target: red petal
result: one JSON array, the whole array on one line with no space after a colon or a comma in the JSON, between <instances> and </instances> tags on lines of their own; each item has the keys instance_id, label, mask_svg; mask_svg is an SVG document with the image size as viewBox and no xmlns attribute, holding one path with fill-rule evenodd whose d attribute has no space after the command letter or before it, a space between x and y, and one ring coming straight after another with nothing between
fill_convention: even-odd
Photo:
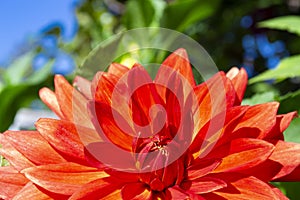
<instances>
[{"instance_id":1,"label":"red petal","mask_svg":"<svg viewBox=\"0 0 300 200\"><path fill-rule=\"evenodd\" d=\"M67 80L62 76L56 74L55 79L55 92L61 111L64 116L64 119L66 119L82 126L90 127L93 128L93 126L90 120L89 115L87 109L87 104L88 100L79 92L69 84Z\"/></svg>"},{"instance_id":2,"label":"red petal","mask_svg":"<svg viewBox=\"0 0 300 200\"><path fill-rule=\"evenodd\" d=\"M207 177L203 177L201 178L196 180L183 183L182 187L189 193L196 194L203 194L207 193L223 188L227 186L226 182L225 182L222 180L217 178Z\"/></svg>"},{"instance_id":3,"label":"red petal","mask_svg":"<svg viewBox=\"0 0 300 200\"><path fill-rule=\"evenodd\" d=\"M131 183L133 184L128 184L123 187L121 192L122 196L122 199L127 200L144 200L151 199L151 192L144 183Z\"/></svg>"},{"instance_id":4,"label":"red petal","mask_svg":"<svg viewBox=\"0 0 300 200\"><path fill-rule=\"evenodd\" d=\"M191 66L189 60L186 50L181 48L177 50L167 57L160 68L155 79L155 82L165 82L164 80L171 76L167 69L166 71L167 68L171 68L179 72L189 83L193 88L195 85L195 80L194 80Z\"/></svg>"},{"instance_id":5,"label":"red petal","mask_svg":"<svg viewBox=\"0 0 300 200\"><path fill-rule=\"evenodd\" d=\"M239 138L241 139L236 139L227 144L216 149L208 155L208 157L215 158L222 158L222 162L215 170L215 172L233 171L247 169L259 164L266 160L274 150L274 146L270 143L266 142L262 140L246 138Z\"/></svg>"},{"instance_id":6,"label":"red petal","mask_svg":"<svg viewBox=\"0 0 300 200\"><path fill-rule=\"evenodd\" d=\"M256 177L267 182L272 180L281 181L300 181L300 144L292 143L281 141L276 141L275 148L273 152L270 156L266 161L251 169L246 170L240 173L251 175Z\"/></svg>"},{"instance_id":7,"label":"red petal","mask_svg":"<svg viewBox=\"0 0 300 200\"><path fill-rule=\"evenodd\" d=\"M105 103L109 105L111 104L111 100L113 92L115 88L115 86L118 82L118 77L115 76L111 74L104 72L98 72L94 77L92 81L92 95L95 101L101 102Z\"/></svg>"},{"instance_id":8,"label":"red petal","mask_svg":"<svg viewBox=\"0 0 300 200\"><path fill-rule=\"evenodd\" d=\"M192 163L191 167L188 168L188 179L190 180L194 180L204 176L208 174L214 170L221 162L221 160L208 160L198 159Z\"/></svg>"},{"instance_id":9,"label":"red petal","mask_svg":"<svg viewBox=\"0 0 300 200\"><path fill-rule=\"evenodd\" d=\"M300 177L300 166L297 167L291 172L287 175L278 179L279 181L283 181L283 182L287 181L292 182L296 182L298 181L299 183Z\"/></svg>"},{"instance_id":10,"label":"red petal","mask_svg":"<svg viewBox=\"0 0 300 200\"><path fill-rule=\"evenodd\" d=\"M64 116L60 109L59 102L58 104L57 98L54 92L52 91L48 88L41 88L39 92L40 99L52 110L59 118L64 118Z\"/></svg>"},{"instance_id":11,"label":"red petal","mask_svg":"<svg viewBox=\"0 0 300 200\"><path fill-rule=\"evenodd\" d=\"M283 140L283 133L287 128L294 117L295 118L297 116L297 112L295 111L296 112L292 112L285 114L281 115L277 115L276 118L276 123L272 130L266 135L265 139L272 139L279 140L277 139Z\"/></svg>"},{"instance_id":12,"label":"red petal","mask_svg":"<svg viewBox=\"0 0 300 200\"><path fill-rule=\"evenodd\" d=\"M281 190L271 185L270 186L275 194L278 196L278 199L283 200L289 200L289 198L288 198L283 194Z\"/></svg>"},{"instance_id":13,"label":"red petal","mask_svg":"<svg viewBox=\"0 0 300 200\"><path fill-rule=\"evenodd\" d=\"M155 86L152 82L151 78L145 69L141 66L136 65L128 72L128 89L132 92L131 99L132 117L136 125L137 132L141 132L143 134L150 131L149 128L150 123L157 114L161 112L161 108L154 105L158 104L164 106L163 100L159 96ZM157 126L156 124L151 126ZM146 128L142 127L146 126ZM150 136L149 134L148 132L148 136Z\"/></svg>"},{"instance_id":14,"label":"red petal","mask_svg":"<svg viewBox=\"0 0 300 200\"><path fill-rule=\"evenodd\" d=\"M114 143L115 144L122 148L127 150L132 151L133 137L136 133L132 130L127 121L129 119L124 119L119 113L106 104L102 103L90 102L89 106L91 111L92 119L97 131L103 139L107 138L105 141Z\"/></svg>"},{"instance_id":15,"label":"red petal","mask_svg":"<svg viewBox=\"0 0 300 200\"><path fill-rule=\"evenodd\" d=\"M220 113L216 116L210 119L200 130L194 139L192 145L190 146L190 150L193 154L194 158L201 157L205 157L212 149L224 144L231 140L232 134L233 129L235 128L246 111L247 111L248 107L244 106L237 106L235 107L229 108L227 112Z\"/></svg>"},{"instance_id":16,"label":"red petal","mask_svg":"<svg viewBox=\"0 0 300 200\"><path fill-rule=\"evenodd\" d=\"M117 169L120 171L126 171L130 172L135 169L136 163L134 157L130 151L127 151L118 147L112 143L110 142L100 142L96 143L92 143L86 146L86 148L93 156L99 163L103 163L105 166L109 166L112 169Z\"/></svg>"},{"instance_id":17,"label":"red petal","mask_svg":"<svg viewBox=\"0 0 300 200\"><path fill-rule=\"evenodd\" d=\"M204 197L208 199L241 199L270 200L274 200L279 199L278 196L274 193L272 189L269 185L254 177L240 177L239 175L235 174L225 174L221 175L222 174L218 175L222 180L226 180L228 187L226 187L218 191L213 192L213 193L219 195L217 196L208 194L207 196L205 193Z\"/></svg>"},{"instance_id":18,"label":"red petal","mask_svg":"<svg viewBox=\"0 0 300 200\"><path fill-rule=\"evenodd\" d=\"M170 199L174 200L178 200L189 199L190 196L189 195L185 193L185 191L177 186L173 186L172 188L168 188L167 193L169 192L170 193L169 196L170 194Z\"/></svg>"},{"instance_id":19,"label":"red petal","mask_svg":"<svg viewBox=\"0 0 300 200\"><path fill-rule=\"evenodd\" d=\"M0 170L0 198L3 199L10 199L16 195L24 186L28 181L24 175L19 173L10 166L6 167L1 167Z\"/></svg>"},{"instance_id":20,"label":"red petal","mask_svg":"<svg viewBox=\"0 0 300 200\"><path fill-rule=\"evenodd\" d=\"M212 77L207 81L197 86L194 90L197 100L199 104L193 109L195 109L194 120L198 124L195 124L195 129L196 133L211 119L215 117L221 113L224 113L223 122L224 122L225 118L225 114L228 109L232 107L235 100L235 92L233 87L230 81L226 78L224 73L220 72ZM216 126L214 123L212 126ZM222 123L222 122L216 124Z\"/></svg>"},{"instance_id":21,"label":"red petal","mask_svg":"<svg viewBox=\"0 0 300 200\"><path fill-rule=\"evenodd\" d=\"M119 184L115 179L112 179L109 177L107 178L98 179L84 185L69 198L69 200L88 199L114 200L118 199L122 199L121 196L121 192L120 190L122 186L120 182Z\"/></svg>"},{"instance_id":22,"label":"red petal","mask_svg":"<svg viewBox=\"0 0 300 200\"><path fill-rule=\"evenodd\" d=\"M86 162L85 157L84 150L84 146L79 138L78 131L84 129L79 126L76 126L72 123L67 121L51 119L40 119L35 125L37 129L46 140L56 149L68 160L72 160L77 162L84 163ZM94 130L86 128L86 133L84 134L94 133Z\"/></svg>"},{"instance_id":23,"label":"red petal","mask_svg":"<svg viewBox=\"0 0 300 200\"><path fill-rule=\"evenodd\" d=\"M24 156L32 162L37 165L57 163L65 162L65 158L64 160L49 144L37 131L7 131L4 135L7 141L8 142L12 145Z\"/></svg>"},{"instance_id":24,"label":"red petal","mask_svg":"<svg viewBox=\"0 0 300 200\"><path fill-rule=\"evenodd\" d=\"M73 83L74 87L76 87L79 91L81 93L88 99L92 99L91 86L91 81L88 80L80 76L76 76Z\"/></svg>"},{"instance_id":25,"label":"red petal","mask_svg":"<svg viewBox=\"0 0 300 200\"><path fill-rule=\"evenodd\" d=\"M250 138L248 137L263 139L261 138L265 138L267 134L271 131L276 122L276 116L279 104L280 103L274 102L270 102L272 103L266 103L253 106L250 106L243 117L240 121L240 122L235 129L233 133L233 137L239 137L237 138L245 137Z\"/></svg>"},{"instance_id":26,"label":"red petal","mask_svg":"<svg viewBox=\"0 0 300 200\"><path fill-rule=\"evenodd\" d=\"M235 67L234 67L229 70L226 75L231 81L235 89L237 97L235 103L235 105L240 105L242 101L246 88L248 80L247 80L248 78L246 70L243 68L239 69Z\"/></svg>"},{"instance_id":27,"label":"red petal","mask_svg":"<svg viewBox=\"0 0 300 200\"><path fill-rule=\"evenodd\" d=\"M85 184L94 180L108 176L106 173L95 168L87 167L73 163L61 163L63 164L58 164L44 165L36 167L28 168L22 171L29 180L41 187L51 192L66 195L71 195L79 189Z\"/></svg>"}]
</instances>

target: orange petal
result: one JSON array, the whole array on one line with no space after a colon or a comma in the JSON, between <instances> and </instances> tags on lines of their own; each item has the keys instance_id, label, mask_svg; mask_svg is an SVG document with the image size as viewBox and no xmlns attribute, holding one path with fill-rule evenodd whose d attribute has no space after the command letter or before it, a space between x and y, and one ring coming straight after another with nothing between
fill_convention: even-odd
<instances>
[{"instance_id":1,"label":"orange petal","mask_svg":"<svg viewBox=\"0 0 300 200\"><path fill-rule=\"evenodd\" d=\"M237 106L228 109L227 112L220 113L216 116L210 119L200 130L195 137L192 144L190 148L191 153L193 153L195 158L199 156L203 157L209 153L212 149L217 147L231 140L233 130L237 125L244 114L248 108L247 106Z\"/></svg>"},{"instance_id":2,"label":"orange petal","mask_svg":"<svg viewBox=\"0 0 300 200\"><path fill-rule=\"evenodd\" d=\"M72 195L69 199L69 200L88 199L98 199L109 200L122 199L120 190L122 186L123 185L119 183L114 179L113 179L109 177L107 178L103 178L95 180L84 185Z\"/></svg>"},{"instance_id":3,"label":"orange petal","mask_svg":"<svg viewBox=\"0 0 300 200\"><path fill-rule=\"evenodd\" d=\"M235 89L237 97L235 103L235 105L240 105L244 96L244 95L246 88L248 80L248 78L246 70L243 68L240 69L240 71L237 67L233 67L228 71L226 75L231 81Z\"/></svg>"},{"instance_id":4,"label":"orange petal","mask_svg":"<svg viewBox=\"0 0 300 200\"><path fill-rule=\"evenodd\" d=\"M35 199L42 200L51 200L58 199L62 200L67 199L67 196L56 194L50 192L37 187L36 185L31 182L29 182L12 198L15 200L31 200Z\"/></svg>"},{"instance_id":5,"label":"orange petal","mask_svg":"<svg viewBox=\"0 0 300 200\"><path fill-rule=\"evenodd\" d=\"M273 180L280 178L282 179L280 180L284 180L284 176L288 175L292 172L298 167L300 166L300 144L288 142L286 142L279 140L275 145L275 149L274 151L269 158L272 162L273 161L280 163L282 167L281 169L272 180Z\"/></svg>"},{"instance_id":6,"label":"orange petal","mask_svg":"<svg viewBox=\"0 0 300 200\"><path fill-rule=\"evenodd\" d=\"M190 180L194 180L202 177L208 174L213 171L213 170L217 168L217 167L221 162L221 160L216 160L210 159L212 160L206 160L200 159L198 158L197 160L193 162L191 166L187 169L188 173L188 179Z\"/></svg>"},{"instance_id":7,"label":"orange petal","mask_svg":"<svg viewBox=\"0 0 300 200\"><path fill-rule=\"evenodd\" d=\"M111 142L126 150L130 151L132 150L133 138L134 134L135 136L135 132L132 130L127 121L129 119L124 119L119 113L106 104L102 103L90 102L89 106L90 106L91 113L93 122L96 129L100 136L101 137L105 139L105 141Z\"/></svg>"},{"instance_id":8,"label":"orange petal","mask_svg":"<svg viewBox=\"0 0 300 200\"><path fill-rule=\"evenodd\" d=\"M94 180L109 176L106 173L95 168L88 167L73 163L60 163L62 164L57 164L43 165L26 169L22 171L29 180L41 187L51 192L66 195L71 195L79 189L85 184Z\"/></svg>"},{"instance_id":9,"label":"orange petal","mask_svg":"<svg viewBox=\"0 0 300 200\"><path fill-rule=\"evenodd\" d=\"M4 133L6 139L12 146L24 156L32 162L37 165L47 164L51 164L65 162L65 159L62 158L37 131L8 131Z\"/></svg>"},{"instance_id":10,"label":"orange petal","mask_svg":"<svg viewBox=\"0 0 300 200\"><path fill-rule=\"evenodd\" d=\"M67 80L62 76L60 75L56 75L55 78L55 92L60 108L61 111L64 116L64 119L66 119L82 126L93 128L93 126L90 120L89 115L87 109L87 104L88 100L79 92L69 84Z\"/></svg>"},{"instance_id":11,"label":"orange petal","mask_svg":"<svg viewBox=\"0 0 300 200\"><path fill-rule=\"evenodd\" d=\"M248 137L257 138L261 139L266 137L276 123L276 116L279 104L280 103L274 102L269 102L271 103L257 104L259 105L250 106L243 117L243 119L242 117L239 124L238 124L233 132L232 136L241 138L242 137Z\"/></svg>"},{"instance_id":12,"label":"orange petal","mask_svg":"<svg viewBox=\"0 0 300 200\"><path fill-rule=\"evenodd\" d=\"M278 139L282 140L284 139L283 134L283 132L287 129L293 118L294 118L297 116L297 112L295 111L296 112L291 112L286 114L278 115L276 117L276 123L275 125L269 133L267 133L264 139L273 139L278 140Z\"/></svg>"},{"instance_id":13,"label":"orange petal","mask_svg":"<svg viewBox=\"0 0 300 200\"><path fill-rule=\"evenodd\" d=\"M223 188L227 186L226 182L220 179L211 177L203 177L193 181L184 182L182 186L187 192L187 193L196 194L202 194L207 193Z\"/></svg>"},{"instance_id":14,"label":"orange petal","mask_svg":"<svg viewBox=\"0 0 300 200\"><path fill-rule=\"evenodd\" d=\"M47 141L68 160L77 161L75 162L85 163L84 145L82 143L78 134L78 128L72 123L67 121L51 119L46 119L42 118L35 123L36 128Z\"/></svg>"},{"instance_id":15,"label":"orange petal","mask_svg":"<svg viewBox=\"0 0 300 200\"><path fill-rule=\"evenodd\" d=\"M63 119L64 117L63 113L61 112L59 104L57 100L57 98L54 92L48 88L41 88L39 92L40 99L52 110L59 118Z\"/></svg>"},{"instance_id":16,"label":"orange petal","mask_svg":"<svg viewBox=\"0 0 300 200\"><path fill-rule=\"evenodd\" d=\"M124 75L129 71L129 68L121 64L117 63L113 63L109 66L108 71L108 73L112 74L119 78L120 78Z\"/></svg>"},{"instance_id":17,"label":"orange petal","mask_svg":"<svg viewBox=\"0 0 300 200\"><path fill-rule=\"evenodd\" d=\"M20 171L21 170L26 168L35 166L33 163L24 156L15 148L11 145L7 139L6 140L5 134L0 134L0 142L2 146L2 148L0 148L0 154L6 158L6 160L8 160L10 164L11 165L16 169Z\"/></svg>"},{"instance_id":18,"label":"orange petal","mask_svg":"<svg viewBox=\"0 0 300 200\"><path fill-rule=\"evenodd\" d=\"M25 186L28 181L29 180L25 178L23 174L17 173L19 172L12 167L10 166L6 167L1 167L0 170L0 198L3 199L11 199Z\"/></svg>"},{"instance_id":19,"label":"orange petal","mask_svg":"<svg viewBox=\"0 0 300 200\"><path fill-rule=\"evenodd\" d=\"M118 82L118 77L115 76L111 74L104 72L98 72L94 77L92 81L92 96L95 101L105 103L109 105L111 104L111 100L115 86Z\"/></svg>"},{"instance_id":20,"label":"orange petal","mask_svg":"<svg viewBox=\"0 0 300 200\"><path fill-rule=\"evenodd\" d=\"M102 163L107 167L121 171L131 172L132 170L135 172L136 163L134 157L131 152L120 148L114 144L110 142L99 142L97 143L92 143L86 146L86 148L90 153L96 160L96 163L98 160L98 163ZM101 164L100 167L102 167Z\"/></svg>"},{"instance_id":21,"label":"orange petal","mask_svg":"<svg viewBox=\"0 0 300 200\"><path fill-rule=\"evenodd\" d=\"M221 164L213 171L218 172L233 171L246 169L257 165L263 162L270 156L274 149L274 147L272 144L262 140L246 138L241 138L230 141L231 142L220 147L216 149L207 156L213 158L218 158L222 159Z\"/></svg>"},{"instance_id":22,"label":"orange petal","mask_svg":"<svg viewBox=\"0 0 300 200\"><path fill-rule=\"evenodd\" d=\"M228 80L223 72L219 72L207 81L197 86L197 87L193 89L197 99L197 103L194 107L194 113L195 129L196 133L211 119L215 117L221 113L226 113L227 110L233 106L235 99L235 92L230 80ZM225 119L225 114L224 117Z\"/></svg>"},{"instance_id":23,"label":"orange petal","mask_svg":"<svg viewBox=\"0 0 300 200\"><path fill-rule=\"evenodd\" d=\"M226 180L228 187L223 188L217 191L212 192L217 195L206 194L205 193L204 198L209 199L244 199L267 200L279 200L278 196L274 193L271 187L266 183L254 177L242 177L237 174L234 174L227 173L218 175L222 180Z\"/></svg>"}]
</instances>

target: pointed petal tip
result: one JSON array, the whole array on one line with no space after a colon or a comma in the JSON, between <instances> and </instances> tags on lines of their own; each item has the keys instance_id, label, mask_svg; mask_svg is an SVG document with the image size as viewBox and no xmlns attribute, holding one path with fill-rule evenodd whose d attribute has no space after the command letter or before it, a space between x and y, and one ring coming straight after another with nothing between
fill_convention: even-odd
<instances>
[{"instance_id":1,"label":"pointed petal tip","mask_svg":"<svg viewBox=\"0 0 300 200\"><path fill-rule=\"evenodd\" d=\"M186 50L187 49L181 48L180 48L176 50L171 54L176 54L181 57L186 59L187 57L188 59L188 54Z\"/></svg>"},{"instance_id":2,"label":"pointed petal tip","mask_svg":"<svg viewBox=\"0 0 300 200\"><path fill-rule=\"evenodd\" d=\"M243 77L247 79L248 77L247 73L245 69L243 67L239 69L238 67L232 67L226 74L227 77L232 80L236 77L239 76Z\"/></svg>"}]
</instances>

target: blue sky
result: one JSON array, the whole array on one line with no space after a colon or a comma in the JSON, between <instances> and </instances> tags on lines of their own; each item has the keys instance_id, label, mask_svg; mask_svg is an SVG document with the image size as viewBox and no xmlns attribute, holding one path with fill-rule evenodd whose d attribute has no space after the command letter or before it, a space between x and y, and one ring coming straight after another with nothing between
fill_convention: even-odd
<instances>
[{"instance_id":1,"label":"blue sky","mask_svg":"<svg viewBox=\"0 0 300 200\"><path fill-rule=\"evenodd\" d=\"M74 29L76 28L74 24L75 17L74 0L7 0L1 1L0 8L0 25L1 29L0 34L0 65L12 54L17 45L21 43L27 38L31 36L37 35L40 31L48 25L52 23L57 22L61 23L64 27L63 37L67 39L70 39L74 33Z\"/></svg>"}]
</instances>

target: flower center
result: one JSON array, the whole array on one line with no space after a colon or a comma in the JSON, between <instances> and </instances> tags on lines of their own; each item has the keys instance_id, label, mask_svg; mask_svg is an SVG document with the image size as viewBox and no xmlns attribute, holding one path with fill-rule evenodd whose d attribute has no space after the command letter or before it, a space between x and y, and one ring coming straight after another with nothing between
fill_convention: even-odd
<instances>
[{"instance_id":1,"label":"flower center","mask_svg":"<svg viewBox=\"0 0 300 200\"><path fill-rule=\"evenodd\" d=\"M154 191L163 191L164 189L180 183L184 175L185 163L185 159L182 158L183 156L176 160L171 163L170 160L172 156L174 156L176 149L169 143L170 139L155 139L148 143L151 147L148 146L149 155L142 161L144 166L148 166L153 169L149 172L141 174L141 181L146 183ZM146 146L143 150L145 150Z\"/></svg>"}]
</instances>

